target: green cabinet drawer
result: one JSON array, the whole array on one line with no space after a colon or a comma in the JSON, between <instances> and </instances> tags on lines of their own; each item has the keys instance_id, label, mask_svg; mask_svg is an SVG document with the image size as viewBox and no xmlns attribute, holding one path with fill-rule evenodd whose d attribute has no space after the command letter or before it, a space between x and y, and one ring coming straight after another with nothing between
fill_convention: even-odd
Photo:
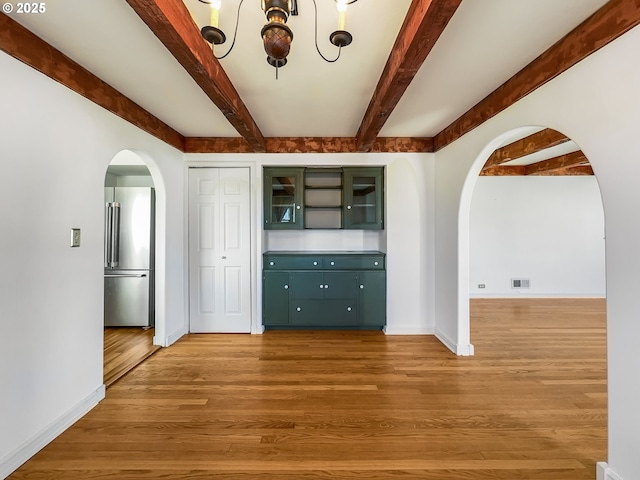
<instances>
[{"instance_id":1,"label":"green cabinet drawer","mask_svg":"<svg viewBox=\"0 0 640 480\"><path fill-rule=\"evenodd\" d=\"M312 327L325 326L354 326L358 325L357 304L355 300L342 299L328 300L297 300L292 301L289 315L291 320L290 324L294 326L308 326Z\"/></svg>"},{"instance_id":2,"label":"green cabinet drawer","mask_svg":"<svg viewBox=\"0 0 640 480\"><path fill-rule=\"evenodd\" d=\"M323 259L323 264L325 269L334 270L362 270L367 269L384 270L384 255L364 255L361 254L357 255L342 255L328 256Z\"/></svg>"},{"instance_id":3,"label":"green cabinet drawer","mask_svg":"<svg viewBox=\"0 0 640 480\"><path fill-rule=\"evenodd\" d=\"M317 269L319 270L323 268L323 262L322 257L309 255L287 255L269 254L264 256L263 266L265 270L312 270Z\"/></svg>"}]
</instances>

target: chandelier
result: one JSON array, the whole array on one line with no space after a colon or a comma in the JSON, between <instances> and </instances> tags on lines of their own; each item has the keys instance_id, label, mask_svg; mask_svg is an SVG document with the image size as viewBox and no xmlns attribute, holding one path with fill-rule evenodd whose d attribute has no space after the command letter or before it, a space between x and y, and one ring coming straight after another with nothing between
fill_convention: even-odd
<instances>
[{"instance_id":1,"label":"chandelier","mask_svg":"<svg viewBox=\"0 0 640 480\"><path fill-rule=\"evenodd\" d=\"M277 77L278 69L287 64L287 59L293 38L293 32L287 24L289 16L298 14L297 0L261 0L261 7L266 16L267 23L263 27L260 32L267 57L267 62L275 68ZM323 55L318 46L318 16L316 0L312 0L314 5L315 15L315 43L318 54L326 61L332 63L337 61L340 57L341 49L349 45L353 39L352 35L345 29L347 6L356 2L358 0L334 0L338 13L338 28L330 34L329 41L338 48L337 58L329 59ZM226 36L218 25L219 11L223 0L198 0L211 6L211 25L204 26L201 30L202 36L213 46L223 44L226 40ZM241 0L238 6L235 29L231 46L225 54L215 58L223 59L230 53L235 44L240 14L240 8L245 0Z\"/></svg>"}]
</instances>

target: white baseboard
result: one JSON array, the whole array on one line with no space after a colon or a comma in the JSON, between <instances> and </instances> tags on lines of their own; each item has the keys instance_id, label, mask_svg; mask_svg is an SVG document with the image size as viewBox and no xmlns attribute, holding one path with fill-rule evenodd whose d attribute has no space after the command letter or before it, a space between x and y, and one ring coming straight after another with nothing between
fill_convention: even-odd
<instances>
[{"instance_id":1,"label":"white baseboard","mask_svg":"<svg viewBox=\"0 0 640 480\"><path fill-rule=\"evenodd\" d=\"M265 330L265 329L264 325L260 325L252 325L251 334L263 334Z\"/></svg>"},{"instance_id":2,"label":"white baseboard","mask_svg":"<svg viewBox=\"0 0 640 480\"><path fill-rule=\"evenodd\" d=\"M611 469L609 468L607 463L603 462L598 462L596 465L597 480L623 480L622 477L617 474Z\"/></svg>"},{"instance_id":3,"label":"white baseboard","mask_svg":"<svg viewBox=\"0 0 640 480\"><path fill-rule=\"evenodd\" d=\"M88 412L100 402L105 396L105 386L101 385L100 387L73 407L68 411L0 460L0 479L5 479L13 472Z\"/></svg>"},{"instance_id":4,"label":"white baseboard","mask_svg":"<svg viewBox=\"0 0 640 480\"><path fill-rule=\"evenodd\" d=\"M188 328L180 328L174 332L163 339L158 337L154 336L153 341L154 345L158 345L162 347L168 347L180 339L184 335L188 334Z\"/></svg>"},{"instance_id":5,"label":"white baseboard","mask_svg":"<svg viewBox=\"0 0 640 480\"><path fill-rule=\"evenodd\" d=\"M383 332L387 335L434 335L434 327L419 326L421 327L396 327L387 325L383 328Z\"/></svg>"},{"instance_id":6,"label":"white baseboard","mask_svg":"<svg viewBox=\"0 0 640 480\"><path fill-rule=\"evenodd\" d=\"M459 356L474 356L474 344L469 344L463 345L454 343L449 339L441 332L436 329L435 332L435 336L448 348L454 353Z\"/></svg>"}]
</instances>

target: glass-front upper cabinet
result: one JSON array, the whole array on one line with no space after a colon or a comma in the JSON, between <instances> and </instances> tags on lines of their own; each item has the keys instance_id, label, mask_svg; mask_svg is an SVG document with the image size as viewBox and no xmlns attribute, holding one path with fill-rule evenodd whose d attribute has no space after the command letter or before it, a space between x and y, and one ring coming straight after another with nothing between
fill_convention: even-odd
<instances>
[{"instance_id":1,"label":"glass-front upper cabinet","mask_svg":"<svg viewBox=\"0 0 640 480\"><path fill-rule=\"evenodd\" d=\"M383 167L370 168L354 167L344 167L343 171L344 193L344 228L357 229L383 229Z\"/></svg>"},{"instance_id":2,"label":"glass-front upper cabinet","mask_svg":"<svg viewBox=\"0 0 640 480\"><path fill-rule=\"evenodd\" d=\"M303 209L303 176L304 168L264 168L264 229L300 229L304 228Z\"/></svg>"}]
</instances>

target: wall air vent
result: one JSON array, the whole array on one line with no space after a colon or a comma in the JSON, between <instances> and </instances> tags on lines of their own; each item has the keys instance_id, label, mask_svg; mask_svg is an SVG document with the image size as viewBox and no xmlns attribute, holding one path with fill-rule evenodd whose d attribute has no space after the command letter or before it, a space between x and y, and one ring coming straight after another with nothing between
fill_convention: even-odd
<instances>
[{"instance_id":1,"label":"wall air vent","mask_svg":"<svg viewBox=\"0 0 640 480\"><path fill-rule=\"evenodd\" d=\"M530 288L530 279L517 279L513 278L512 280L511 278L511 284L512 288L517 289Z\"/></svg>"}]
</instances>

